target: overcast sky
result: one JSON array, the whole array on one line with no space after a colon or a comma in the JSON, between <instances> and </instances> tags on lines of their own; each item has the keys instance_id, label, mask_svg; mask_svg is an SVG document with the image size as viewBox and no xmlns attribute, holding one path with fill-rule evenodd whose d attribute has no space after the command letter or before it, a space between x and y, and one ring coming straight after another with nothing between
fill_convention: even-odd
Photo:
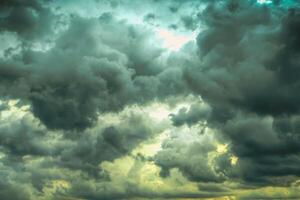
<instances>
[{"instance_id":1,"label":"overcast sky","mask_svg":"<svg viewBox=\"0 0 300 200\"><path fill-rule=\"evenodd\" d=\"M163 200L172 199L185 200L198 199L215 200L300 199L300 0L0 0L0 200Z\"/></svg>"}]
</instances>

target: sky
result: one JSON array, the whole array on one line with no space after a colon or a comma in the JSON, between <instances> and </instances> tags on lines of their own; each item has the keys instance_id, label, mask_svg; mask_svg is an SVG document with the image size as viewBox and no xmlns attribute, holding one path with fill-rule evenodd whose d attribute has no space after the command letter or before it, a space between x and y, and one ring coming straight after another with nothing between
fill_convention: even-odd
<instances>
[{"instance_id":1,"label":"sky","mask_svg":"<svg viewBox=\"0 0 300 200\"><path fill-rule=\"evenodd\" d=\"M0 199L7 200L194 200L233 200L300 199L300 0L0 0Z\"/></svg>"}]
</instances>

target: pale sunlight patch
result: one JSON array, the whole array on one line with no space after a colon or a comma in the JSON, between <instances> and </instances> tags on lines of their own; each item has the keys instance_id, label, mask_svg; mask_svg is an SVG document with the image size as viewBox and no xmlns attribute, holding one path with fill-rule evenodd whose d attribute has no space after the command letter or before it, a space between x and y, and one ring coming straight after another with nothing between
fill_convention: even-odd
<instances>
[{"instance_id":1,"label":"pale sunlight patch","mask_svg":"<svg viewBox=\"0 0 300 200\"><path fill-rule=\"evenodd\" d=\"M0 159L4 158L5 157L5 153L1 152L0 153Z\"/></svg>"},{"instance_id":2,"label":"pale sunlight patch","mask_svg":"<svg viewBox=\"0 0 300 200\"><path fill-rule=\"evenodd\" d=\"M42 190L42 191L46 198L44 199L50 198L57 193L62 192L70 188L70 183L65 180L61 179L57 179L59 180L53 180L45 184Z\"/></svg>"},{"instance_id":3,"label":"pale sunlight patch","mask_svg":"<svg viewBox=\"0 0 300 200\"><path fill-rule=\"evenodd\" d=\"M2 111L0 111L0 116L2 119L6 119L11 117L16 118L22 118L28 111L30 107L29 105L25 105L19 106L17 105L19 101L18 99L13 99L15 100L9 100L6 102L0 100L0 105L3 104L7 103L8 108Z\"/></svg>"},{"instance_id":4,"label":"pale sunlight patch","mask_svg":"<svg viewBox=\"0 0 300 200\"><path fill-rule=\"evenodd\" d=\"M267 4L272 3L272 0L257 0L258 3L263 4Z\"/></svg>"},{"instance_id":5,"label":"pale sunlight patch","mask_svg":"<svg viewBox=\"0 0 300 200\"><path fill-rule=\"evenodd\" d=\"M144 111L148 113L151 118L157 121L161 121L165 119L168 119L168 117L171 111L169 110L167 105L163 104L155 103L148 107L142 109L144 110Z\"/></svg>"},{"instance_id":6,"label":"pale sunlight patch","mask_svg":"<svg viewBox=\"0 0 300 200\"><path fill-rule=\"evenodd\" d=\"M190 41L195 39L197 35L193 34L185 34L180 35L173 32L169 30L161 28L157 28L156 33L158 38L162 39L163 42L162 47L168 49L172 51L177 51L185 44Z\"/></svg>"},{"instance_id":7,"label":"pale sunlight patch","mask_svg":"<svg viewBox=\"0 0 300 200\"><path fill-rule=\"evenodd\" d=\"M228 148L228 144L221 144L217 145L217 151L216 149L217 153L222 154L226 153L228 151L227 146Z\"/></svg>"},{"instance_id":8,"label":"pale sunlight patch","mask_svg":"<svg viewBox=\"0 0 300 200\"><path fill-rule=\"evenodd\" d=\"M230 158L230 162L232 166L235 166L236 165L238 161L238 157L235 156L231 156Z\"/></svg>"},{"instance_id":9,"label":"pale sunlight patch","mask_svg":"<svg viewBox=\"0 0 300 200\"><path fill-rule=\"evenodd\" d=\"M165 138L167 138L168 134L169 131L167 130L160 134L151 142L144 143L140 144L137 148L133 150L132 154L135 155L141 154L145 156L153 156L158 152L161 150L161 145Z\"/></svg>"}]
</instances>

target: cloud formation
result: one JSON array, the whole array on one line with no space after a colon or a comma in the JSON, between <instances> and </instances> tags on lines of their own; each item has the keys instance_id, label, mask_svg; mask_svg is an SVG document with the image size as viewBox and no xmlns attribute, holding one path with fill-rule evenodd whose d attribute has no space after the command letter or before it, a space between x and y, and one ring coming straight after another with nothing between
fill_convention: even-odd
<instances>
[{"instance_id":1,"label":"cloud formation","mask_svg":"<svg viewBox=\"0 0 300 200\"><path fill-rule=\"evenodd\" d=\"M299 2L294 0L284 1L229 0L175 1L168 0L132 1L123 0L105 1L57 1L35 0L24 1L16 0L4 1L0 5L0 67L0 199L26 199L30 200L73 199L234 199L278 199L299 198L300 129L299 82L300 19ZM181 38L176 49L166 45L168 38L176 44L176 38ZM165 37L159 36L163 32Z\"/></svg>"}]
</instances>

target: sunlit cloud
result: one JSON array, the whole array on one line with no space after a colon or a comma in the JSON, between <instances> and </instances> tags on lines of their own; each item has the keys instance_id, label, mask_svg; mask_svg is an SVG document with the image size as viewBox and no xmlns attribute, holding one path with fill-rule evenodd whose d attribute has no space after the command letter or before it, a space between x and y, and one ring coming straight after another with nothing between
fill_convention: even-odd
<instances>
[{"instance_id":1,"label":"sunlit cloud","mask_svg":"<svg viewBox=\"0 0 300 200\"><path fill-rule=\"evenodd\" d=\"M162 41L162 47L172 51L177 51L184 45L190 41L191 41L195 40L196 34L178 34L166 29L161 28L157 28L156 31L157 37L161 39Z\"/></svg>"},{"instance_id":2,"label":"sunlit cloud","mask_svg":"<svg viewBox=\"0 0 300 200\"><path fill-rule=\"evenodd\" d=\"M272 0L258 0L257 2L261 4L267 4L272 3Z\"/></svg>"}]
</instances>

